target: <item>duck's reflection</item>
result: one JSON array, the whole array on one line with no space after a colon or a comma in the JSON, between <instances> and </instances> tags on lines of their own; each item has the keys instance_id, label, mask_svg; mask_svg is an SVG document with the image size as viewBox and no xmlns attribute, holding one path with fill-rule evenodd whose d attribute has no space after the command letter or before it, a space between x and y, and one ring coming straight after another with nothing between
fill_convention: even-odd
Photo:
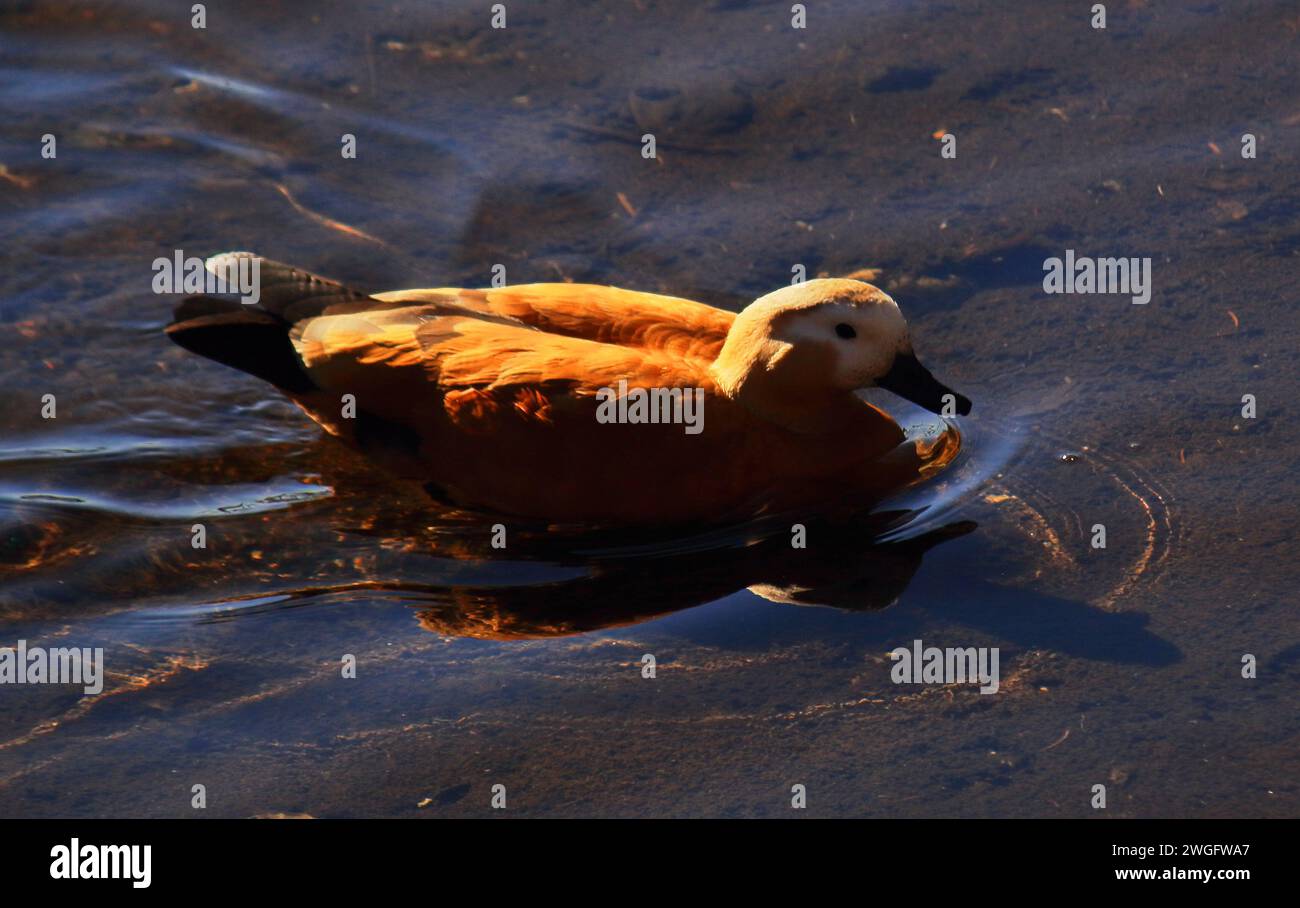
<instances>
[{"instance_id":1,"label":"duck's reflection","mask_svg":"<svg viewBox=\"0 0 1300 908\"><path fill-rule=\"evenodd\" d=\"M926 552L937 544L972 531L974 523L955 523L910 539L885 543L873 542L881 525L876 521L873 533L861 524L826 523L806 526L809 542L806 548L793 547L791 532L762 535L726 548L707 547L670 554L645 554L624 548L591 561L582 577L559 582L513 586L455 586L426 590L417 596L419 624L439 635L500 640L566 636L638 623L710 602L745 589L773 602L798 605L820 605L858 611L883 609L899 598L918 569Z\"/></svg>"}]
</instances>

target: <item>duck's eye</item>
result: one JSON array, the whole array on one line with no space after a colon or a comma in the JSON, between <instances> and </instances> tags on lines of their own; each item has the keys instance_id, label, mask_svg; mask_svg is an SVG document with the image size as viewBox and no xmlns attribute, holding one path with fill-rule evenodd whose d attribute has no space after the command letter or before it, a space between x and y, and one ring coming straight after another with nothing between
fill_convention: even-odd
<instances>
[{"instance_id":1,"label":"duck's eye","mask_svg":"<svg viewBox=\"0 0 1300 908\"><path fill-rule=\"evenodd\" d=\"M835 331L838 337L845 339L852 339L856 337L856 331L853 326L847 323L840 323L835 326Z\"/></svg>"}]
</instances>

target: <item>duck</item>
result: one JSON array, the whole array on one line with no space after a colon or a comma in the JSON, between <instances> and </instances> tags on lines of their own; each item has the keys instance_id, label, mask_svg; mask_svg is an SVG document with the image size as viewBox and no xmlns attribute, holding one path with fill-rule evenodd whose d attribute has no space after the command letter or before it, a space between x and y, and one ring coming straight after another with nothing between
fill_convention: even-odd
<instances>
[{"instance_id":1,"label":"duck","mask_svg":"<svg viewBox=\"0 0 1300 908\"><path fill-rule=\"evenodd\" d=\"M179 347L269 382L325 430L394 476L416 482L440 506L556 524L608 525L706 523L881 499L952 461L961 442L952 417L968 415L972 401L936 380L915 355L907 323L894 299L874 285L853 279L814 278L766 293L736 313L688 299L600 285L544 282L479 289L437 288L368 293L246 251L207 258L204 266L216 276L251 269L260 279L255 303L209 292L181 300L165 332ZM949 430L928 441L910 441L894 418L856 392L876 386L944 417ZM626 405L639 392L642 406Z\"/></svg>"}]
</instances>

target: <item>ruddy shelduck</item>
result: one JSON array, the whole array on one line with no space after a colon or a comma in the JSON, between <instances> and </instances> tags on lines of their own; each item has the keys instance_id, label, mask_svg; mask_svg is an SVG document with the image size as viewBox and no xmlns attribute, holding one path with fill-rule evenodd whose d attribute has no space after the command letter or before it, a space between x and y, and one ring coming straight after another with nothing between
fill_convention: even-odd
<instances>
[{"instance_id":1,"label":"ruddy shelduck","mask_svg":"<svg viewBox=\"0 0 1300 908\"><path fill-rule=\"evenodd\" d=\"M968 414L971 402L938 382L917 360L903 315L892 297L870 284L848 279L817 279L779 289L754 301L738 314L681 298L601 286L560 283L481 289L414 289L369 295L269 260L259 259L260 296L255 305L211 295L182 301L167 332L181 346L274 384L324 428L401 477L418 480L438 501L473 510L562 523L665 523L725 520L881 497L953 458L959 443L954 429L925 445L909 441L893 418L853 393L876 385L944 416ZM207 269L222 276L256 256L228 252L208 260Z\"/></svg>"}]
</instances>

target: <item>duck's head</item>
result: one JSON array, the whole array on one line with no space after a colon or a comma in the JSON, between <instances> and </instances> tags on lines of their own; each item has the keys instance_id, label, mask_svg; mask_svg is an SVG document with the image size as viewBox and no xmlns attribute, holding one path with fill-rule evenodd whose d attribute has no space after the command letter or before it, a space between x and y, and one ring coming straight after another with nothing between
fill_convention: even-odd
<instances>
[{"instance_id":1,"label":"duck's head","mask_svg":"<svg viewBox=\"0 0 1300 908\"><path fill-rule=\"evenodd\" d=\"M815 406L816 395L843 393L880 386L927 409L946 416L969 414L972 402L939 382L918 360L912 348L908 327L894 299L873 285L849 279L817 279L783 288L757 299L738 314L713 367L713 375L724 392L760 410L779 401L786 409L802 395L804 406Z\"/></svg>"}]
</instances>

